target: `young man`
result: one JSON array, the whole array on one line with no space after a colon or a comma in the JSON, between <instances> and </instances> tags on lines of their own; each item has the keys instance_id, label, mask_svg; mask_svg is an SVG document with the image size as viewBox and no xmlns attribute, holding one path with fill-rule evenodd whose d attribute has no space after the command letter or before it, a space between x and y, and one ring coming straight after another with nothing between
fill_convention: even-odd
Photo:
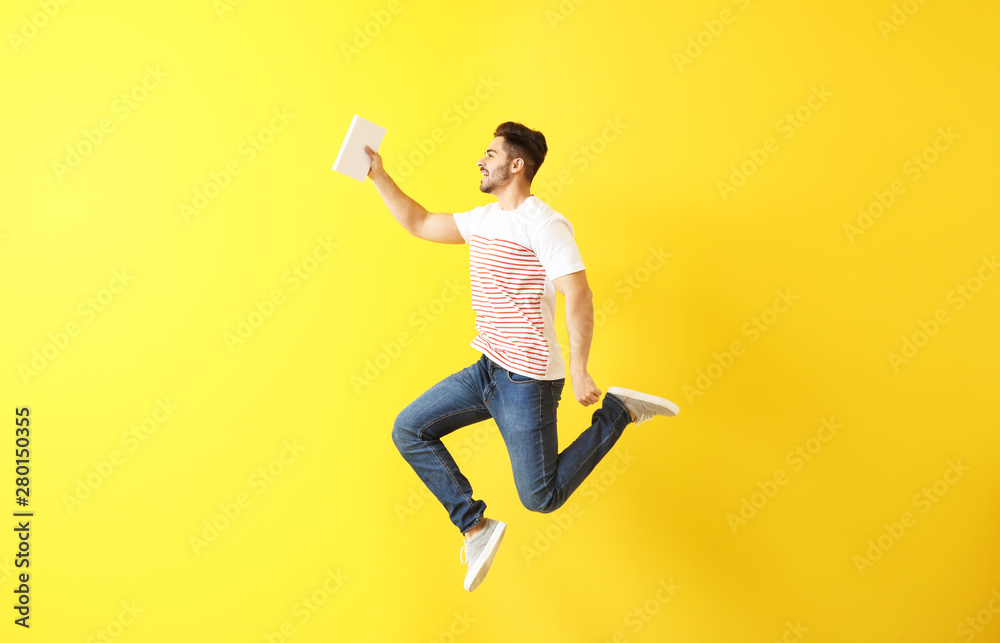
<instances>
[{"instance_id":1,"label":"young man","mask_svg":"<svg viewBox=\"0 0 1000 643\"><path fill-rule=\"evenodd\" d=\"M488 571L505 532L505 523L484 516L485 502L472 498L472 487L440 439L457 429L493 417L509 451L517 493L526 509L548 513L561 507L611 448L631 421L639 424L657 415L676 416L679 407L665 399L612 386L589 426L563 453L558 453L556 412L567 373L554 330L555 290L563 293L570 346L570 372L575 398L586 407L599 401L601 393L587 369L593 331L592 295L570 222L532 194L529 187L548 150L543 134L514 122L501 123L478 166L482 175L480 191L496 196L499 201L458 214L431 213L401 191L384 169L380 155L366 147L372 165L368 174L393 217L413 236L439 243L469 243L472 301L478 332L471 345L483 354L474 364L448 377L421 395L398 415L392 433L394 444L429 489L446 508L452 521L466 537L460 558L469 564L463 587L469 592L479 586Z\"/></svg>"}]
</instances>

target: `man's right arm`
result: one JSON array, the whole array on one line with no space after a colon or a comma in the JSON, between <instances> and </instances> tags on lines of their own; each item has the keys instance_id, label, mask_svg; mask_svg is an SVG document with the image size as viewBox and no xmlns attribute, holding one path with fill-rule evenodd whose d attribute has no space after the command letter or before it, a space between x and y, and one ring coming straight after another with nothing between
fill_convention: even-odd
<instances>
[{"instance_id":1,"label":"man's right arm","mask_svg":"<svg viewBox=\"0 0 1000 643\"><path fill-rule=\"evenodd\" d=\"M393 217L412 235L429 241L458 244L465 243L452 214L430 213L422 206L403 192L383 168L381 156L366 145L365 151L372 160L371 167L368 174Z\"/></svg>"}]
</instances>

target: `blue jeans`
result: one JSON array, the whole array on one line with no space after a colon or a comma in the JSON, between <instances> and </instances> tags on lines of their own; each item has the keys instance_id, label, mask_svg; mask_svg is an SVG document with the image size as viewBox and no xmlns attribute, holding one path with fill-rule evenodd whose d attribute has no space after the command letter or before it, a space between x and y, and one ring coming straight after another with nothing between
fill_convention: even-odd
<instances>
[{"instance_id":1,"label":"blue jeans","mask_svg":"<svg viewBox=\"0 0 1000 643\"><path fill-rule=\"evenodd\" d=\"M392 435L395 445L423 482L447 510L451 520L463 534L482 520L486 504L473 498L471 486L440 438L462 427L491 418L495 420L509 452L517 492L522 503L529 510L547 513L560 508L617 441L632 418L620 398L606 393L601 408L594 412L591 425L562 453L558 453L556 412L565 380L538 380L508 371L483 355L476 363L442 380L411 403L396 418Z\"/></svg>"}]
</instances>

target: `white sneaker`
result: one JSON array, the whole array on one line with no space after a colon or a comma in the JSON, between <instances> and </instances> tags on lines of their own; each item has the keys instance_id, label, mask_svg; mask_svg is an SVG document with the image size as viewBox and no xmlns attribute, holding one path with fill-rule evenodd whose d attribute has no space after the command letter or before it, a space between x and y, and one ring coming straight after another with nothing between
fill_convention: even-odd
<instances>
[{"instance_id":1,"label":"white sneaker","mask_svg":"<svg viewBox=\"0 0 1000 643\"><path fill-rule=\"evenodd\" d=\"M679 407L675 404L666 399L620 387L609 387L607 393L612 394L621 399L625 405L635 416L635 421L637 425L649 420L658 415L670 417L679 414Z\"/></svg>"},{"instance_id":2,"label":"white sneaker","mask_svg":"<svg viewBox=\"0 0 1000 643\"><path fill-rule=\"evenodd\" d=\"M469 565L464 582L464 588L470 592L474 590L481 584L490 568L506 529L506 523L487 518L483 519L487 522L462 548L460 555L460 561Z\"/></svg>"}]
</instances>

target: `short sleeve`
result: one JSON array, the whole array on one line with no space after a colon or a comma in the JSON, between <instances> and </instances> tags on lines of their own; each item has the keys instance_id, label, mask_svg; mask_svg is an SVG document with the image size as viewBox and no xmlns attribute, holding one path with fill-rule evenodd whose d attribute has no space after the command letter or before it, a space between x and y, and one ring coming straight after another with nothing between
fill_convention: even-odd
<instances>
[{"instance_id":1,"label":"short sleeve","mask_svg":"<svg viewBox=\"0 0 1000 643\"><path fill-rule=\"evenodd\" d=\"M469 243L471 232L471 226L470 217L471 211L465 211L467 212L454 213L453 216L460 233L465 241L465 243Z\"/></svg>"},{"instance_id":2,"label":"short sleeve","mask_svg":"<svg viewBox=\"0 0 1000 643\"><path fill-rule=\"evenodd\" d=\"M565 275L584 270L585 266L581 254L575 241L571 225L568 220L561 218L553 221L541 229L537 234L535 252L546 271L548 279L553 280Z\"/></svg>"},{"instance_id":3,"label":"short sleeve","mask_svg":"<svg viewBox=\"0 0 1000 643\"><path fill-rule=\"evenodd\" d=\"M454 213L453 217L461 235L467 245L470 239L477 231L480 228L486 213L486 206L478 206L466 212Z\"/></svg>"}]
</instances>

